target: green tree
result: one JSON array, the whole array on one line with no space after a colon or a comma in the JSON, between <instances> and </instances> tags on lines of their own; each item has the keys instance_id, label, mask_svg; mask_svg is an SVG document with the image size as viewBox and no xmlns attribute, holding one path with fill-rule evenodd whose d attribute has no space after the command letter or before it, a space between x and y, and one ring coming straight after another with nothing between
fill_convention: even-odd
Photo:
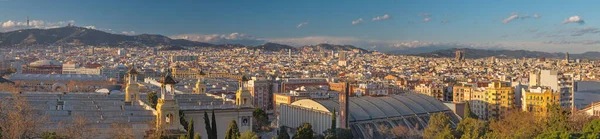
<instances>
[{"instance_id":1,"label":"green tree","mask_svg":"<svg viewBox=\"0 0 600 139\"><path fill-rule=\"evenodd\" d=\"M225 135L225 139L238 139L240 138L240 134L239 129L235 120L232 120L230 123Z\"/></svg>"},{"instance_id":2,"label":"green tree","mask_svg":"<svg viewBox=\"0 0 600 139\"><path fill-rule=\"evenodd\" d=\"M518 110L513 110L515 111L510 111L501 119L496 120L492 120L489 125L489 129L490 131L486 133L485 137L488 138L518 138L516 139L526 138L528 139L536 137L543 132L545 126L543 122L539 120L539 118L534 116L534 114L529 112L525 112Z\"/></svg>"},{"instance_id":3,"label":"green tree","mask_svg":"<svg viewBox=\"0 0 600 139\"><path fill-rule=\"evenodd\" d=\"M151 107L155 109L156 109L158 98L157 93L155 92L151 92L147 94L147 100Z\"/></svg>"},{"instance_id":4,"label":"green tree","mask_svg":"<svg viewBox=\"0 0 600 139\"><path fill-rule=\"evenodd\" d=\"M241 134L240 139L259 139L259 136L255 133L249 130Z\"/></svg>"},{"instance_id":5,"label":"green tree","mask_svg":"<svg viewBox=\"0 0 600 139\"><path fill-rule=\"evenodd\" d=\"M178 111L180 119L179 120L181 125L183 126L185 130L188 130L188 123L186 119L185 120L185 115L184 115L182 110L179 110L179 113Z\"/></svg>"},{"instance_id":6,"label":"green tree","mask_svg":"<svg viewBox=\"0 0 600 139\"><path fill-rule=\"evenodd\" d=\"M42 139L58 139L56 133L57 132L50 132L46 131L42 133L41 136Z\"/></svg>"},{"instance_id":7,"label":"green tree","mask_svg":"<svg viewBox=\"0 0 600 139\"><path fill-rule=\"evenodd\" d=\"M568 132L546 132L548 133L544 133L537 136L536 139L568 139L572 138L572 134Z\"/></svg>"},{"instance_id":8,"label":"green tree","mask_svg":"<svg viewBox=\"0 0 600 139\"><path fill-rule=\"evenodd\" d=\"M332 121L331 122L331 128L330 128L333 133L330 133L334 135L337 133L335 133L335 129L337 129L336 122L336 113L335 109L333 109L331 117Z\"/></svg>"},{"instance_id":9,"label":"green tree","mask_svg":"<svg viewBox=\"0 0 600 139\"><path fill-rule=\"evenodd\" d=\"M217 139L218 137L216 120L215 115L214 108L212 111L212 127L211 125L212 131L213 139ZM239 130L238 133L239 135Z\"/></svg>"},{"instance_id":10,"label":"green tree","mask_svg":"<svg viewBox=\"0 0 600 139\"><path fill-rule=\"evenodd\" d=\"M195 134L194 128L194 124L193 119L190 119L190 123L189 121L187 132L188 131L186 136L187 136L188 139L193 139L193 138Z\"/></svg>"},{"instance_id":11,"label":"green tree","mask_svg":"<svg viewBox=\"0 0 600 139\"><path fill-rule=\"evenodd\" d=\"M256 123L258 128L261 129L262 129L262 127L268 126L268 114L267 116L266 112L259 108L255 108L255 109L252 114L253 114L253 118Z\"/></svg>"},{"instance_id":12,"label":"green tree","mask_svg":"<svg viewBox=\"0 0 600 139\"><path fill-rule=\"evenodd\" d=\"M470 109L470 104L467 100L467 102L465 102L463 119L469 118L473 118L478 119L478 116L473 113Z\"/></svg>"},{"instance_id":13,"label":"green tree","mask_svg":"<svg viewBox=\"0 0 600 139\"><path fill-rule=\"evenodd\" d=\"M325 135L325 139L337 139L337 137L333 134L328 134L326 137Z\"/></svg>"},{"instance_id":14,"label":"green tree","mask_svg":"<svg viewBox=\"0 0 600 139\"><path fill-rule=\"evenodd\" d=\"M423 137L427 139L453 139L454 137L452 133L453 132L451 128L450 118L443 113L437 113L435 114L434 114L430 117L429 124L425 129L423 133Z\"/></svg>"},{"instance_id":15,"label":"green tree","mask_svg":"<svg viewBox=\"0 0 600 139\"><path fill-rule=\"evenodd\" d=\"M297 129L296 134L293 138L296 139L312 139L314 133L312 129L312 125L309 123L304 123Z\"/></svg>"},{"instance_id":16,"label":"green tree","mask_svg":"<svg viewBox=\"0 0 600 139\"><path fill-rule=\"evenodd\" d=\"M547 133L562 132L569 132L571 127L569 123L568 118L569 112L562 108L557 104L551 104L548 108L548 116L545 122L545 130L543 130Z\"/></svg>"},{"instance_id":17,"label":"green tree","mask_svg":"<svg viewBox=\"0 0 600 139\"><path fill-rule=\"evenodd\" d=\"M194 136L194 138L192 139L202 139L201 135L199 133L195 133Z\"/></svg>"},{"instance_id":18,"label":"green tree","mask_svg":"<svg viewBox=\"0 0 600 139\"><path fill-rule=\"evenodd\" d=\"M290 139L290 137L288 133L286 128L284 126L280 126L278 133L277 139Z\"/></svg>"},{"instance_id":19,"label":"green tree","mask_svg":"<svg viewBox=\"0 0 600 139\"><path fill-rule=\"evenodd\" d=\"M477 119L471 118L467 118L462 120L461 120L456 129L461 135L461 139L477 139L481 138L485 135L488 130L488 123L484 121Z\"/></svg>"},{"instance_id":20,"label":"green tree","mask_svg":"<svg viewBox=\"0 0 600 139\"><path fill-rule=\"evenodd\" d=\"M181 135L176 138L178 139L186 139L188 138L184 135Z\"/></svg>"},{"instance_id":21,"label":"green tree","mask_svg":"<svg viewBox=\"0 0 600 139\"><path fill-rule=\"evenodd\" d=\"M598 133L584 132L584 134L583 132L579 138L580 139L596 139L600 138L600 134Z\"/></svg>"},{"instance_id":22,"label":"green tree","mask_svg":"<svg viewBox=\"0 0 600 139\"><path fill-rule=\"evenodd\" d=\"M338 128L337 128L335 132L336 132L336 138L339 139L352 139L354 138L350 129Z\"/></svg>"},{"instance_id":23,"label":"green tree","mask_svg":"<svg viewBox=\"0 0 600 139\"><path fill-rule=\"evenodd\" d=\"M597 120L594 120L584 126L584 130L583 130L584 132L595 133L600 133L600 119L595 119Z\"/></svg>"},{"instance_id":24,"label":"green tree","mask_svg":"<svg viewBox=\"0 0 600 139\"><path fill-rule=\"evenodd\" d=\"M205 128L208 138L209 139L214 139L213 135L211 134L214 132L212 132L210 120L206 111L204 113Z\"/></svg>"}]
</instances>

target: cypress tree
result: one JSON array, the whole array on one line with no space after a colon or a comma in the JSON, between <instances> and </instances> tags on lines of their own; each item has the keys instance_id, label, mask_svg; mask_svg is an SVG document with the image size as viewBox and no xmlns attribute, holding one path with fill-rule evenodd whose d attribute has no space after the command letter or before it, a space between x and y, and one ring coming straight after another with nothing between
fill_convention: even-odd
<instances>
[{"instance_id":1,"label":"cypress tree","mask_svg":"<svg viewBox=\"0 0 600 139\"><path fill-rule=\"evenodd\" d=\"M290 137L288 133L286 128L284 126L280 126L279 132L279 136L278 134L277 139L290 139Z\"/></svg>"},{"instance_id":2,"label":"cypress tree","mask_svg":"<svg viewBox=\"0 0 600 139\"><path fill-rule=\"evenodd\" d=\"M195 133L194 128L194 124L193 119L191 119L188 124L188 128L187 137L189 139L193 139Z\"/></svg>"},{"instance_id":3,"label":"cypress tree","mask_svg":"<svg viewBox=\"0 0 600 139\"><path fill-rule=\"evenodd\" d=\"M205 127L208 138L209 139L213 139L212 131L211 126L210 120L206 111L205 110L204 115Z\"/></svg>"},{"instance_id":4,"label":"cypress tree","mask_svg":"<svg viewBox=\"0 0 600 139\"><path fill-rule=\"evenodd\" d=\"M333 109L331 119L332 119L331 128L330 128L333 135L335 135L335 132L337 131L335 131L337 127L336 124L336 113L335 109Z\"/></svg>"},{"instance_id":5,"label":"cypress tree","mask_svg":"<svg viewBox=\"0 0 600 139\"><path fill-rule=\"evenodd\" d=\"M472 112L470 109L470 105L468 101L466 102L465 103L463 117L463 119L471 118L475 118L478 119L478 116L473 113Z\"/></svg>"},{"instance_id":6,"label":"cypress tree","mask_svg":"<svg viewBox=\"0 0 600 139\"><path fill-rule=\"evenodd\" d=\"M218 121L216 121L214 109L212 111L212 124L211 129L212 127L212 133L213 139L217 139L218 137L217 131L217 127L216 122ZM239 134L239 131L238 132Z\"/></svg>"},{"instance_id":7,"label":"cypress tree","mask_svg":"<svg viewBox=\"0 0 600 139\"><path fill-rule=\"evenodd\" d=\"M227 130L225 135L225 139L239 139L240 135L239 129L235 120L232 120L229 125L228 130Z\"/></svg>"}]
</instances>

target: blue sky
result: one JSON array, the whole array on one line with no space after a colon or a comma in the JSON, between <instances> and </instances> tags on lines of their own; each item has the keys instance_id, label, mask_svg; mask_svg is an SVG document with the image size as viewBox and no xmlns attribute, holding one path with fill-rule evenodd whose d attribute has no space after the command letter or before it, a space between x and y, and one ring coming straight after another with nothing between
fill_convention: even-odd
<instances>
[{"instance_id":1,"label":"blue sky","mask_svg":"<svg viewBox=\"0 0 600 139\"><path fill-rule=\"evenodd\" d=\"M0 32L9 31L24 28L50 28L72 23L78 26L85 26L114 33L133 34L160 34L176 38L182 38L213 43L235 43L258 44L269 41L293 45L302 45L329 42L330 43L349 44L382 51L418 47L469 47L538 50L556 52L566 51L571 52L600 51L600 32L597 28L600 21L599 10L600 1L586 0L569 1L549 0L505 0L501 1L471 0L458 1L440 0L434 1L422 0L416 1L388 0L366 1L362 0L328 1L310 0L298 1L253 1L243 0L235 1L223 0L170 1L114 0L92 1L61 0L57 1L35 0L0 0ZM34 26L26 27L19 23L24 23L27 16L32 20L42 21ZM380 20L374 20L377 16Z\"/></svg>"}]
</instances>

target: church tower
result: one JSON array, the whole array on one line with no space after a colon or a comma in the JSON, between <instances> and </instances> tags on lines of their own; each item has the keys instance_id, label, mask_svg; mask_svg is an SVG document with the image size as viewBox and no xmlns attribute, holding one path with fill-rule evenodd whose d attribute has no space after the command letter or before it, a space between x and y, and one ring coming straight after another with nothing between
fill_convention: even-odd
<instances>
[{"instance_id":1,"label":"church tower","mask_svg":"<svg viewBox=\"0 0 600 139\"><path fill-rule=\"evenodd\" d=\"M243 75L241 79L239 79L239 88L236 93L236 105L241 106L252 106L253 102L252 96L249 90L247 90L245 85L247 84L247 81L250 81L244 76Z\"/></svg>"},{"instance_id":2,"label":"church tower","mask_svg":"<svg viewBox=\"0 0 600 139\"><path fill-rule=\"evenodd\" d=\"M195 93L198 94L205 94L206 92L207 87L204 78L206 74L201 70L200 70L198 74L198 80L195 87Z\"/></svg>"},{"instance_id":3,"label":"church tower","mask_svg":"<svg viewBox=\"0 0 600 139\"><path fill-rule=\"evenodd\" d=\"M133 94L134 101L133 99L133 101L136 102L139 100L139 86L137 82L137 75L138 73L134 65L133 67L129 69L128 74L128 83L127 83L125 91L126 91L125 99L125 103L129 104L133 103L131 99Z\"/></svg>"},{"instance_id":4,"label":"church tower","mask_svg":"<svg viewBox=\"0 0 600 139\"><path fill-rule=\"evenodd\" d=\"M174 85L178 82L173 79L169 73L159 81L162 85L161 86L161 95L159 99L158 98L158 103L156 109L157 109L156 128L159 130L171 131L175 130L184 131L183 127L179 121L180 117L179 116L179 106L176 102L175 97L174 99L175 94Z\"/></svg>"}]
</instances>

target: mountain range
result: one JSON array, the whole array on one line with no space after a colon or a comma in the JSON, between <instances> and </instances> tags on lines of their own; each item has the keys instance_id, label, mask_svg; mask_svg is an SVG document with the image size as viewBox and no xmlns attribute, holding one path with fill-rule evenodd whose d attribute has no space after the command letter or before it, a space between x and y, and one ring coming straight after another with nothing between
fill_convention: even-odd
<instances>
[{"instance_id":1,"label":"mountain range","mask_svg":"<svg viewBox=\"0 0 600 139\"><path fill-rule=\"evenodd\" d=\"M370 52L367 50L350 45L321 44L304 46L300 47L295 47L283 44L271 43L270 42L256 46L248 46L240 44L213 44L182 39L172 39L163 35L147 34L136 35L130 36L131 35L114 34L98 30L74 26L67 26L65 27L46 29L26 29L0 33L0 47L13 46L40 45L99 45L113 47L142 46L152 47L161 46L168 46L166 47L162 47L161 50L181 50L186 48L184 47L205 47L229 49L234 48L241 48L245 47L251 49L258 49L270 51L277 51L290 49L294 51L305 50L357 50L363 52Z\"/></svg>"},{"instance_id":2,"label":"mountain range","mask_svg":"<svg viewBox=\"0 0 600 139\"><path fill-rule=\"evenodd\" d=\"M463 48L450 48L452 49L439 50L428 52L416 54L409 54L409 55L426 57L441 58L448 58L455 57L455 51L459 50L463 51L465 58L474 58L474 59L490 57L493 56L499 58L539 58L543 57L548 58L565 58L566 53L553 53L537 51L517 50L487 50L483 49ZM584 52L586 53L574 54L569 54L570 59L600 59L600 52Z\"/></svg>"}]
</instances>

